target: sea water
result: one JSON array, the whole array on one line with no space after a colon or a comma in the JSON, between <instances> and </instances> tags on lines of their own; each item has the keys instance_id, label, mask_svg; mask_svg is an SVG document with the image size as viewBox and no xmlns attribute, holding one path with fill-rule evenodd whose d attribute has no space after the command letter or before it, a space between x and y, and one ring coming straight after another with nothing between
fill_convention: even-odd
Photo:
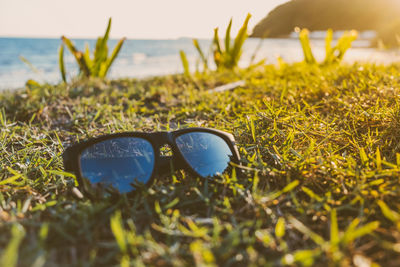
<instances>
[{"instance_id":1,"label":"sea water","mask_svg":"<svg viewBox=\"0 0 400 267\"><path fill-rule=\"evenodd\" d=\"M42 83L48 83L55 84L61 82L61 77L58 62L58 51L61 44L61 39L0 38L0 89L14 89L23 87L27 80L32 79ZM113 79L120 78L137 78L178 73L184 72L178 51L182 50L186 52L189 62L191 71L195 71L197 67L201 68L196 51L190 38L182 38L171 40L126 40L117 58L108 73L108 77ZM265 59L267 63L276 64L278 56L287 62L297 62L303 60L303 53L299 41L294 38L290 39L248 39L245 44L240 66L245 67L260 60ZM371 48L368 40L357 40L345 56L344 60L350 63L357 61L389 64L396 61L400 63L400 54L399 50L383 51ZM64 54L67 76L69 80L78 74L78 69L74 57L66 48ZM318 60L322 60L324 56L324 39L312 40L313 50ZM95 39L72 39L79 50L83 50L86 42L93 53ZM212 57L210 50L211 40L199 40L200 44L206 54ZM109 55L118 41L119 40L109 40ZM25 63L21 58L26 59Z\"/></svg>"}]
</instances>

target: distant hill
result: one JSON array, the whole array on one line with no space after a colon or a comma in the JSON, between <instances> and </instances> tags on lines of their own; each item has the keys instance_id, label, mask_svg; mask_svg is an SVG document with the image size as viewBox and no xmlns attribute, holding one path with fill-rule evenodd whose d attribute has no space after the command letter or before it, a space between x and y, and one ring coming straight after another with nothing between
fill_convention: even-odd
<instances>
[{"instance_id":1,"label":"distant hill","mask_svg":"<svg viewBox=\"0 0 400 267\"><path fill-rule=\"evenodd\" d=\"M293 0L279 6L273 10L261 21L254 27L251 37L284 37L291 33L295 27L307 28L312 31L323 30L330 28L334 30L344 30L355 29L360 31L369 30L375 30L388 42L396 42L395 34L400 34L400 0Z\"/></svg>"}]
</instances>

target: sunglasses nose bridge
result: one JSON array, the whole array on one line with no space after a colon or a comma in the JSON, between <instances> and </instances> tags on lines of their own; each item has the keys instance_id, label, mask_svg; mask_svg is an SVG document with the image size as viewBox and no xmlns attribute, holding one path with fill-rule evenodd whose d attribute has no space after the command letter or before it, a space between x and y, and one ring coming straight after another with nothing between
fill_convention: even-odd
<instances>
[{"instance_id":1,"label":"sunglasses nose bridge","mask_svg":"<svg viewBox=\"0 0 400 267\"><path fill-rule=\"evenodd\" d=\"M154 132L153 135L152 141L154 145L155 144L157 148L160 148L165 145L173 146L173 137L171 132Z\"/></svg>"},{"instance_id":2,"label":"sunglasses nose bridge","mask_svg":"<svg viewBox=\"0 0 400 267\"><path fill-rule=\"evenodd\" d=\"M179 159L177 158L176 149L174 142L174 136L173 132L157 132L154 139L156 141L155 145L156 145L158 152L158 175L162 176L169 175L175 170L183 168ZM167 148L167 151L161 151L165 149L163 148Z\"/></svg>"}]
</instances>

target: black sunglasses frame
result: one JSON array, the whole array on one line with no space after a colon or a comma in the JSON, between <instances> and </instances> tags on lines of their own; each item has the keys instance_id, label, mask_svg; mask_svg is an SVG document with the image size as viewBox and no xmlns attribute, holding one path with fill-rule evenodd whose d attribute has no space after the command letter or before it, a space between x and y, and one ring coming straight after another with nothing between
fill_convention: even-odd
<instances>
[{"instance_id":1,"label":"black sunglasses frame","mask_svg":"<svg viewBox=\"0 0 400 267\"><path fill-rule=\"evenodd\" d=\"M122 137L135 137L145 139L151 144L154 151L155 159L153 171L149 180L143 185L148 186L153 184L155 179L163 176L171 172L171 159L173 163L174 169L185 169L192 175L203 177L199 173L194 170L187 161L177 147L176 138L183 134L200 132L213 134L223 139L229 147L232 153L231 161L235 164L240 165L240 157L233 135L229 133L214 129L206 128L187 128L174 131L164 132L153 132L149 133L139 132L128 132L109 134L93 138L74 144L69 147L67 147L62 156L65 170L75 174L80 188L89 196L92 194L87 180L86 182L81 173L80 158L82 151L95 144L107 140ZM160 156L160 149L166 145L170 145L173 156ZM137 190L134 190L128 194L134 193Z\"/></svg>"}]
</instances>

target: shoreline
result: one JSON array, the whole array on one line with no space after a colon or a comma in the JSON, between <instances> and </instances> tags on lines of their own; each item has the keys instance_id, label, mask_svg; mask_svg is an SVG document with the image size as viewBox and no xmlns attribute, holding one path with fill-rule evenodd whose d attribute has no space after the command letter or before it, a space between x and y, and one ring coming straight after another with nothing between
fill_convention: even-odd
<instances>
[{"instance_id":1,"label":"shoreline","mask_svg":"<svg viewBox=\"0 0 400 267\"><path fill-rule=\"evenodd\" d=\"M158 75L151 75L131 77L112 77L104 79L105 83L124 81L128 80L133 81L148 81L148 80L178 76L182 76L183 73L176 72L178 73L169 73ZM367 62L359 61L355 61L351 63L344 61L340 65L347 66L352 66L357 65L361 66L364 65L368 66L385 67L400 65L400 61L387 62L383 63L379 63L366 61ZM26 89L26 80L24 85L20 87L12 88L2 88L0 85L0 94L7 93L17 93L18 91L22 91ZM61 80L57 83L38 83L42 86L51 86L49 87L59 86L63 84ZM270 67L279 68L279 63L273 64L266 64L262 66ZM289 66L298 64L302 64L304 62L297 62L293 63L288 63ZM71 81L71 83L79 82L79 78L76 78L75 81ZM212 72L215 72L215 70L211 69ZM400 52L394 51L396 54ZM247 68L243 68L244 71ZM32 80L36 82L38 81Z\"/></svg>"},{"instance_id":2,"label":"shoreline","mask_svg":"<svg viewBox=\"0 0 400 267\"><path fill-rule=\"evenodd\" d=\"M179 54L180 48L187 53L190 68L193 72L196 68L196 61L197 55L190 38L165 41L150 41L128 40L124 45L119 56L113 64L109 78L134 77L138 78L183 72ZM57 58L57 52L60 44L60 40L52 40L49 44L46 40L42 43L39 39L31 44L32 48L27 50L24 45L23 40L12 54L7 54L2 60L8 64L0 66L0 90L11 89L24 86L24 81L31 79L42 82L56 83L61 80ZM268 64L276 64L278 54L288 63L298 62L303 60L300 43L295 39L267 39L262 42L257 54L255 62L262 59L266 58ZM362 41L356 42L353 46L363 46L363 48L351 48L345 56L345 61L352 62L361 60L366 61L373 60L378 63L400 60L400 52L392 51L380 51L366 47ZM240 66L246 67L261 41L249 39L245 44L243 57ZM66 66L68 73L72 76L77 75L77 68L72 56L66 53ZM313 40L313 44L316 57L324 57L324 40ZM18 58L21 54L34 66L42 72L42 74L36 74ZM203 48L208 47L210 40L202 40L200 44ZM86 41L80 40L76 45L82 49ZM46 53L37 53L42 46ZM2 53L8 53L6 48Z\"/></svg>"}]
</instances>

